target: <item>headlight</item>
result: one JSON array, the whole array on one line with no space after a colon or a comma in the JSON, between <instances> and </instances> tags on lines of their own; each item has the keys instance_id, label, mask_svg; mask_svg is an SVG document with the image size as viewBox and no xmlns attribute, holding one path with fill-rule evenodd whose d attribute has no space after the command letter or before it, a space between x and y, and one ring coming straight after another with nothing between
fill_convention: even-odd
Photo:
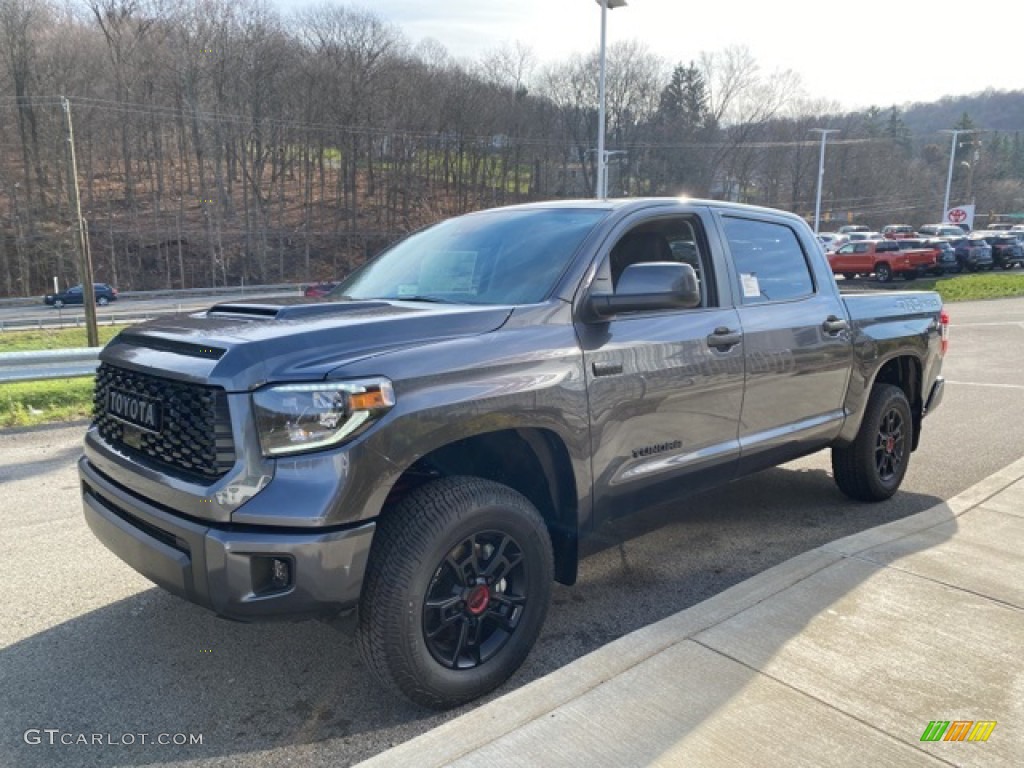
<instances>
[{"instance_id":1,"label":"headlight","mask_svg":"<svg viewBox=\"0 0 1024 768\"><path fill-rule=\"evenodd\" d=\"M255 392L252 396L262 452L267 457L314 450L339 444L356 436L395 405L395 397L391 382L384 377L360 380L277 385Z\"/></svg>"}]
</instances>

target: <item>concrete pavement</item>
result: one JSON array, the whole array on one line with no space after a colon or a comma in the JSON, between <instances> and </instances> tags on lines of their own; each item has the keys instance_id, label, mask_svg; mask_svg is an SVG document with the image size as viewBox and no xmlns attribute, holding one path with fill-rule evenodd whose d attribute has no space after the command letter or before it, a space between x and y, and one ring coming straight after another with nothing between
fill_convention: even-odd
<instances>
[{"instance_id":1,"label":"concrete pavement","mask_svg":"<svg viewBox=\"0 0 1024 768\"><path fill-rule=\"evenodd\" d=\"M923 512L822 546L766 571L698 605L621 638L552 673L361 764L365 768L456 766L702 766L861 766L1018 766L1024 751L1024 462L1023 458L948 501ZM996 722L986 740L921 740L932 721L952 723L943 733L958 733L957 722Z\"/></svg>"}]
</instances>

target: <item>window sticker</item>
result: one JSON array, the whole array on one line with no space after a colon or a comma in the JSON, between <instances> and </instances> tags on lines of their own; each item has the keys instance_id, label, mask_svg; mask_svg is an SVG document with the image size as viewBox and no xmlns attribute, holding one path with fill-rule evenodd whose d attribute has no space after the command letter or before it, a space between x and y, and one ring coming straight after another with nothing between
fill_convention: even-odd
<instances>
[{"instance_id":1,"label":"window sticker","mask_svg":"<svg viewBox=\"0 0 1024 768\"><path fill-rule=\"evenodd\" d=\"M746 298L752 298L759 297L761 292L756 273L741 273L741 280L743 295Z\"/></svg>"}]
</instances>

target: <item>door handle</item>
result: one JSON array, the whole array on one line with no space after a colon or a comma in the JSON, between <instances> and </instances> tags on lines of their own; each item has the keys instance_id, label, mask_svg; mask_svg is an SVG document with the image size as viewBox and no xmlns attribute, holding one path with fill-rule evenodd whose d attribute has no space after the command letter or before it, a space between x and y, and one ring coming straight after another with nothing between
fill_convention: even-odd
<instances>
[{"instance_id":1,"label":"door handle","mask_svg":"<svg viewBox=\"0 0 1024 768\"><path fill-rule=\"evenodd\" d=\"M827 334L834 335L848 328L848 322L844 319L838 317L834 315L830 315L821 326Z\"/></svg>"},{"instance_id":2,"label":"door handle","mask_svg":"<svg viewBox=\"0 0 1024 768\"><path fill-rule=\"evenodd\" d=\"M724 327L720 327L715 329L713 333L707 336L707 342L710 347L726 350L740 343L742 339L742 335L739 331Z\"/></svg>"}]
</instances>

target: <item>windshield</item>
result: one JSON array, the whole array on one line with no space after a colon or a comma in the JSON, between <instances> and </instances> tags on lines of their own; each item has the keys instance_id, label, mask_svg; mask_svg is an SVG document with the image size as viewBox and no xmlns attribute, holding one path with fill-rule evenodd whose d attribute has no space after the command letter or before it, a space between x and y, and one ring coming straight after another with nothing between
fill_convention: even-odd
<instances>
[{"instance_id":1,"label":"windshield","mask_svg":"<svg viewBox=\"0 0 1024 768\"><path fill-rule=\"evenodd\" d=\"M447 220L411 236L392 247L345 279L329 296L333 298L370 299L400 299L482 304L519 304L540 302L549 294L586 236L609 211L600 209L508 209L486 212Z\"/></svg>"}]
</instances>

